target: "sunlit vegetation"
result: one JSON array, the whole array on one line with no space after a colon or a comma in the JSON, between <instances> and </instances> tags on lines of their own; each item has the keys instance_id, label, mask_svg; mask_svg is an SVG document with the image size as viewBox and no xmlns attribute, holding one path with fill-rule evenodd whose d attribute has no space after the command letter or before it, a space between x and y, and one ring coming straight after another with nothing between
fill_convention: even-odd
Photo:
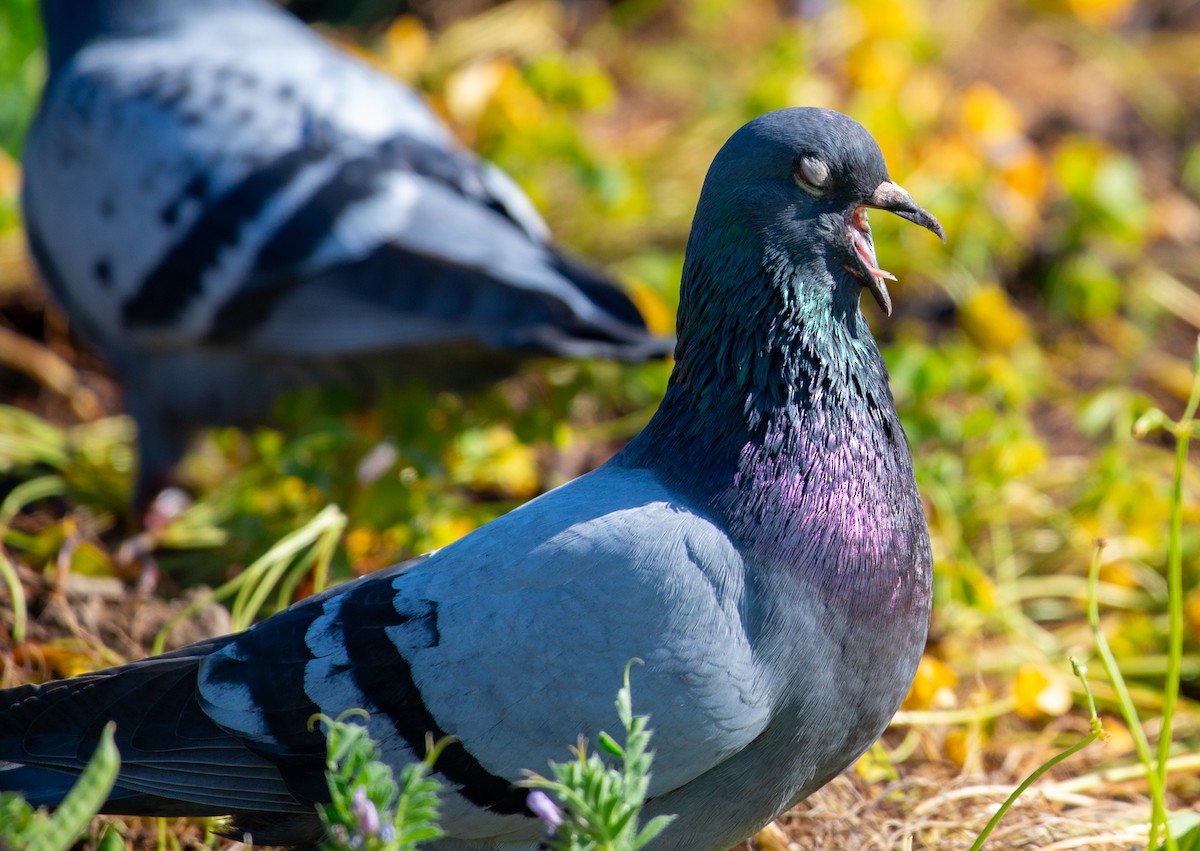
<instances>
[{"instance_id":1,"label":"sunlit vegetation","mask_svg":"<svg viewBox=\"0 0 1200 851\"><path fill-rule=\"evenodd\" d=\"M880 140L894 177L946 225L948 247L880 215L873 220L880 263L899 277L892 320L863 303L888 361L933 535L937 580L932 641L909 699L883 743L758 847L783 847L785 832L806 848L967 848L1018 781L1093 730L1084 690L1067 659L1092 660L1087 674L1107 737L1052 768L1000 823L988 847L1067 847L1071 837L1094 836L1094 847L1145 845L1153 784L1161 782L1168 814L1200 800L1200 472L1192 459L1176 470L1174 435L1133 426L1153 407L1179 418L1191 396L1200 312L1199 14L1193 6L1125 0L829 0L629 0L612 4L516 0L435 27L409 16L323 31L422 91L464 141L505 168L532 196L563 243L620 275L658 331L671 331L687 227L708 161L733 129L763 111L806 103L849 112ZM35 100L41 61L33 0L0 9L0 197L0 572L0 680L6 685L92 669L147 650L166 620L191 602L198 618L177 618L172 644L230 626L227 613L202 591L237 579L289 532L316 522L288 562L236 583L224 600L242 623L315 589L445 544L515 505L600 463L644 424L664 388L670 365L544 364L469 398L396 387L364 412L333 392L311 392L280 401L278 429L207 431L177 471L187 506L139 529L129 510L133 432L103 366L47 304L25 257L18 212L20 130ZM1099 538L1094 617L1125 683L1119 688L1099 660L1088 616L1088 573ZM1149 779L1136 754L1141 737L1166 768ZM1169 653L1170 591L1179 602L1180 654ZM1164 700L1174 705L1174 744L1158 745ZM154 844L157 827L129 827L124 835ZM1133 707L1142 726L1130 731L1121 702ZM1178 704L1163 683L1179 674Z\"/></svg>"}]
</instances>

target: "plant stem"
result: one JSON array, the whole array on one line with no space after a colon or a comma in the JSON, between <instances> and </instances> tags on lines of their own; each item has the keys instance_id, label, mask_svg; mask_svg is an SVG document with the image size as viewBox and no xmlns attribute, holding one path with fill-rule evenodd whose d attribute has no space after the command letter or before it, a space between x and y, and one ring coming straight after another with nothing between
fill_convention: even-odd
<instances>
[{"instance_id":1,"label":"plant stem","mask_svg":"<svg viewBox=\"0 0 1200 851\"><path fill-rule=\"evenodd\" d=\"M166 622L157 635L152 646L152 653L162 653L166 640L175 625L210 603L237 595L230 609L234 630L247 628L259 612L267 596L295 558L309 547L316 547L315 551L303 555L293 570L304 571L316 561L318 569L313 582L319 590L327 582L328 564L347 522L345 516L337 506L329 505L303 526L284 537L243 571L214 590L194 601Z\"/></svg>"},{"instance_id":2,"label":"plant stem","mask_svg":"<svg viewBox=\"0 0 1200 851\"><path fill-rule=\"evenodd\" d=\"M992 831L1024 791L1040 778L1046 771L1065 760L1105 734L1096 712L1095 703L1086 678L1086 666L1079 665L1073 657L1071 661L1073 670L1083 684L1091 714L1091 731L1088 736L1048 760L1032 772L1005 800L978 836L969 851L979 851Z\"/></svg>"},{"instance_id":3,"label":"plant stem","mask_svg":"<svg viewBox=\"0 0 1200 851\"><path fill-rule=\"evenodd\" d=\"M1140 760L1144 768L1152 799L1152 808L1148 847L1153 850L1157 844L1159 824L1166 826L1166 816L1164 790L1155 766L1154 758L1126 684L1100 625L1097 593L1101 556L1105 542L1098 541L1089 570L1087 603L1088 621L1092 631L1097 652L1117 697L1121 713L1133 739ZM1175 844L1168 830L1166 838L1168 848L1175 851Z\"/></svg>"},{"instance_id":4,"label":"plant stem","mask_svg":"<svg viewBox=\"0 0 1200 851\"><path fill-rule=\"evenodd\" d=\"M15 567L4 551L4 542L10 523L25 507L38 500L60 495L66 491L65 482L56 474L26 481L13 488L0 505L0 575L9 589L13 611L12 641L16 644L25 642L28 620L27 601L24 594L24 589Z\"/></svg>"},{"instance_id":5,"label":"plant stem","mask_svg":"<svg viewBox=\"0 0 1200 851\"><path fill-rule=\"evenodd\" d=\"M1012 712L1016 699L1010 696L998 699L985 704L949 710L898 710L890 723L894 726L935 726L961 724L998 717Z\"/></svg>"},{"instance_id":6,"label":"plant stem","mask_svg":"<svg viewBox=\"0 0 1200 851\"><path fill-rule=\"evenodd\" d=\"M1175 464L1171 497L1167 571L1169 628L1167 669L1164 687L1163 713L1157 752L1157 771L1159 788L1165 793L1168 762L1172 743L1172 727L1180 687L1183 645L1182 525L1184 479L1192 430L1192 421L1200 401L1200 370L1193 375L1192 391L1183 415L1173 429L1176 441ZM1173 845L1169 829L1164 826L1168 848Z\"/></svg>"}]
</instances>

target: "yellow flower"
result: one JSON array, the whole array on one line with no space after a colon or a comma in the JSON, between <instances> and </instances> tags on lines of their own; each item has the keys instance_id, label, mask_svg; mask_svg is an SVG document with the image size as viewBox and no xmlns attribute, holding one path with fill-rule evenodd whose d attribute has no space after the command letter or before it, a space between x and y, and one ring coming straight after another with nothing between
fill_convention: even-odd
<instances>
[{"instance_id":1,"label":"yellow flower","mask_svg":"<svg viewBox=\"0 0 1200 851\"><path fill-rule=\"evenodd\" d=\"M442 92L442 99L446 111L455 125L465 129L474 137L486 112L492 105L500 88L517 72L510 60L499 58L469 63L455 71L447 79Z\"/></svg>"},{"instance_id":2,"label":"yellow flower","mask_svg":"<svg viewBox=\"0 0 1200 851\"><path fill-rule=\"evenodd\" d=\"M951 83L942 69L913 67L910 71L900 94L900 99L904 106L904 112L911 126L918 127L936 125L950 96ZM913 139L909 136L905 141L910 147Z\"/></svg>"},{"instance_id":3,"label":"yellow flower","mask_svg":"<svg viewBox=\"0 0 1200 851\"><path fill-rule=\"evenodd\" d=\"M1101 581L1127 589L1137 589L1141 587L1136 565L1131 561L1124 559L1119 559L1101 565L1099 575Z\"/></svg>"},{"instance_id":4,"label":"yellow flower","mask_svg":"<svg viewBox=\"0 0 1200 851\"><path fill-rule=\"evenodd\" d=\"M380 543L379 535L370 529L362 528L356 528L349 531L345 538L345 545L347 556L353 564L367 559Z\"/></svg>"},{"instance_id":5,"label":"yellow flower","mask_svg":"<svg viewBox=\"0 0 1200 851\"><path fill-rule=\"evenodd\" d=\"M999 174L1004 186L999 206L1006 223L1019 235L1031 235L1043 224L1042 203L1048 184L1048 169L1043 157L1033 146L1022 140L1010 150L998 157L1001 161Z\"/></svg>"},{"instance_id":6,"label":"yellow flower","mask_svg":"<svg viewBox=\"0 0 1200 851\"><path fill-rule=\"evenodd\" d=\"M429 33L418 19L410 15L402 15L389 26L383 35L381 60L384 68L392 74L408 82L414 81L428 60L431 44Z\"/></svg>"},{"instance_id":7,"label":"yellow flower","mask_svg":"<svg viewBox=\"0 0 1200 851\"><path fill-rule=\"evenodd\" d=\"M282 481L280 489L281 496L285 504L294 510L300 509L319 501L322 497L319 490L305 482L302 478L293 475L287 477Z\"/></svg>"},{"instance_id":8,"label":"yellow flower","mask_svg":"<svg viewBox=\"0 0 1200 851\"><path fill-rule=\"evenodd\" d=\"M957 702L954 690L958 682L958 678L954 671L941 661L926 654L921 658L916 676L903 705L903 709L924 710L935 708L950 708L955 706Z\"/></svg>"},{"instance_id":9,"label":"yellow flower","mask_svg":"<svg viewBox=\"0 0 1200 851\"><path fill-rule=\"evenodd\" d=\"M963 93L960 111L960 117L964 131L977 137L986 144L996 144L1023 135L1024 123L1015 106L996 89L985 83L977 82L970 85Z\"/></svg>"},{"instance_id":10,"label":"yellow flower","mask_svg":"<svg viewBox=\"0 0 1200 851\"><path fill-rule=\"evenodd\" d=\"M1046 458L1046 449L1044 444L1036 438L1030 437L1018 437L1007 442L997 457L997 468L1003 475L1016 477L1030 473L1044 465Z\"/></svg>"},{"instance_id":11,"label":"yellow flower","mask_svg":"<svg viewBox=\"0 0 1200 851\"><path fill-rule=\"evenodd\" d=\"M535 451L521 442L507 425L497 425L484 430L471 430L460 435L447 459L454 481L481 490L496 492L506 496L527 499L537 494L540 488L540 479Z\"/></svg>"},{"instance_id":12,"label":"yellow flower","mask_svg":"<svg viewBox=\"0 0 1200 851\"><path fill-rule=\"evenodd\" d=\"M430 523L429 534L429 549L437 549L453 543L476 529L476 524L464 517L437 517Z\"/></svg>"},{"instance_id":13,"label":"yellow flower","mask_svg":"<svg viewBox=\"0 0 1200 851\"><path fill-rule=\"evenodd\" d=\"M643 282L635 279L629 283L628 293L646 319L647 326L652 332L665 335L674 333L675 327L675 311L660 294Z\"/></svg>"},{"instance_id":14,"label":"yellow flower","mask_svg":"<svg viewBox=\"0 0 1200 851\"><path fill-rule=\"evenodd\" d=\"M861 19L865 32L864 40L869 41L888 39L905 42L915 39L925 27L924 16L925 4L914 0L856 0L855 5L860 8L862 15Z\"/></svg>"},{"instance_id":15,"label":"yellow flower","mask_svg":"<svg viewBox=\"0 0 1200 851\"><path fill-rule=\"evenodd\" d=\"M1039 199L1044 195L1047 183L1047 167L1042 157L1033 146L1022 146L1020 150L1005 163L1002 173L1006 185L1020 196L1030 199Z\"/></svg>"},{"instance_id":16,"label":"yellow flower","mask_svg":"<svg viewBox=\"0 0 1200 851\"><path fill-rule=\"evenodd\" d=\"M789 838L782 828L775 822L771 822L759 831L753 838L753 847L766 851L788 851L790 844Z\"/></svg>"},{"instance_id":17,"label":"yellow flower","mask_svg":"<svg viewBox=\"0 0 1200 851\"><path fill-rule=\"evenodd\" d=\"M1192 589L1185 599L1185 617L1190 626L1190 635L1195 636L1200 635L1200 587Z\"/></svg>"},{"instance_id":18,"label":"yellow flower","mask_svg":"<svg viewBox=\"0 0 1200 851\"><path fill-rule=\"evenodd\" d=\"M0 148L0 202L16 198L19 193L21 181L21 170L17 161Z\"/></svg>"},{"instance_id":19,"label":"yellow flower","mask_svg":"<svg viewBox=\"0 0 1200 851\"><path fill-rule=\"evenodd\" d=\"M948 731L943 741L943 752L946 758L964 772L975 773L982 771L983 748L986 738L983 728L977 724L971 724L965 727L959 727Z\"/></svg>"},{"instance_id":20,"label":"yellow flower","mask_svg":"<svg viewBox=\"0 0 1200 851\"><path fill-rule=\"evenodd\" d=\"M1066 5L1080 20L1094 27L1101 28L1112 28L1121 25L1128 17L1130 11L1134 5L1133 0L1066 0Z\"/></svg>"},{"instance_id":21,"label":"yellow flower","mask_svg":"<svg viewBox=\"0 0 1200 851\"><path fill-rule=\"evenodd\" d=\"M546 104L529 86L515 67L510 65L508 71L501 76L492 105L503 118L505 125L515 131L533 132L545 119L547 113Z\"/></svg>"},{"instance_id":22,"label":"yellow flower","mask_svg":"<svg viewBox=\"0 0 1200 851\"><path fill-rule=\"evenodd\" d=\"M973 342L985 350L998 351L1008 350L1029 337L1029 324L1022 312L1011 303L1003 289L993 284L986 284L976 289L960 306L958 316L960 325Z\"/></svg>"},{"instance_id":23,"label":"yellow flower","mask_svg":"<svg viewBox=\"0 0 1200 851\"><path fill-rule=\"evenodd\" d=\"M899 43L862 41L847 53L846 72L848 78L854 88L866 92L883 92L889 94L897 93L908 77L913 67L913 62L906 48Z\"/></svg>"},{"instance_id":24,"label":"yellow flower","mask_svg":"<svg viewBox=\"0 0 1200 851\"><path fill-rule=\"evenodd\" d=\"M1052 672L1032 664L1024 664L1018 669L1014 685L1015 713L1021 717L1030 720L1036 720L1047 717L1058 717L1069 711L1072 705L1071 692L1062 679Z\"/></svg>"},{"instance_id":25,"label":"yellow flower","mask_svg":"<svg viewBox=\"0 0 1200 851\"><path fill-rule=\"evenodd\" d=\"M922 149L922 160L930 165L946 185L954 185L977 181L983 173L983 169L978 151L962 137L955 135L932 139Z\"/></svg>"}]
</instances>

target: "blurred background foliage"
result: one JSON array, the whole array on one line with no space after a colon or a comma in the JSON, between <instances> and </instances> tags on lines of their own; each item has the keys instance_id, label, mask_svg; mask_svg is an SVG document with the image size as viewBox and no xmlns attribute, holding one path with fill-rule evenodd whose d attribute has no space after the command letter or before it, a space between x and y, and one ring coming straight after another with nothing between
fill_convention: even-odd
<instances>
[{"instance_id":1,"label":"blurred background foliage","mask_svg":"<svg viewBox=\"0 0 1200 851\"><path fill-rule=\"evenodd\" d=\"M930 519L937 568L936 611L929 654L907 708L918 711L991 704L1024 720L1014 729L990 722L938 735L939 753L961 766L977 762L1000 737L1028 735L1071 709L1074 688L1065 656L1091 654L1084 614L1086 569L1097 537L1107 539L1100 590L1105 629L1150 711L1164 672L1164 577L1171 453L1165 442L1135 440L1130 425L1152 404L1178 416L1191 387L1200 305L1200 10L1196 2L1111 0L779 0L540 0L425 2L297 0L292 5L330 37L421 91L464 142L509 171L532 197L562 243L620 275L658 331L671 331L689 222L706 168L722 141L743 122L767 110L802 104L836 107L863 122L880 141L894 177L945 224L949 245L879 214L875 226L879 258L900 280L891 321L864 307L884 349ZM128 513L132 434L104 368L46 303L24 252L17 207L20 140L40 84L42 63L34 0L9 0L0 10L0 401L0 492L10 492L0 516L4 547L23 575L117 577L172 596L197 583L218 585L333 501L348 518L331 574L346 578L447 543L503 511L600 463L647 420L665 385L669 365L545 364L470 398L397 387L369 411L354 410L335 392L310 392L280 402L281 430L213 430L197 441L178 474L191 506L139 533ZM1188 624L1183 694L1200 700L1200 475L1193 461L1185 483L1184 564ZM1192 704L1180 735L1195 747L1200 729ZM1200 794L1199 781L1183 779L1184 794Z\"/></svg>"}]
</instances>

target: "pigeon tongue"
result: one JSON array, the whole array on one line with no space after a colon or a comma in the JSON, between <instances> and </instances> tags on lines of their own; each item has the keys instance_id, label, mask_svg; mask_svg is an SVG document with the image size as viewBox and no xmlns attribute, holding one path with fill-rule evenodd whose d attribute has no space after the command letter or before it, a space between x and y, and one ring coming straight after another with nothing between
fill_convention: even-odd
<instances>
[{"instance_id":1,"label":"pigeon tongue","mask_svg":"<svg viewBox=\"0 0 1200 851\"><path fill-rule=\"evenodd\" d=\"M848 231L860 266L860 270L851 270L853 274L863 282L863 286L869 290L885 315L891 316L892 306L885 280L897 280L892 274L878 267L876 256L865 206L858 206L853 213ZM868 277L864 281L863 272Z\"/></svg>"},{"instance_id":2,"label":"pigeon tongue","mask_svg":"<svg viewBox=\"0 0 1200 851\"><path fill-rule=\"evenodd\" d=\"M880 285L884 279L895 281L896 277L889 272L878 267L876 253L873 245L866 207L859 206L854 213L850 233L857 254L868 272Z\"/></svg>"}]
</instances>

